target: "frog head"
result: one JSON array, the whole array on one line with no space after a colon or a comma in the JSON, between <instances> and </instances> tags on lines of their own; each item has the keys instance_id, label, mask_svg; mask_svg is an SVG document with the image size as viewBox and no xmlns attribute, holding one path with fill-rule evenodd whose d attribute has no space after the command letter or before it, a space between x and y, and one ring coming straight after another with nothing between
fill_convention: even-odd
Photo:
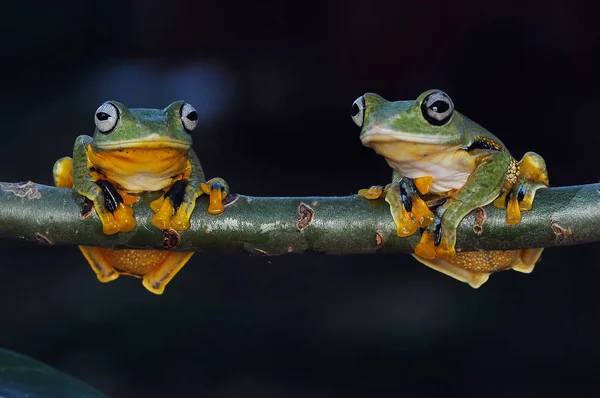
<instances>
[{"instance_id":1,"label":"frog head","mask_svg":"<svg viewBox=\"0 0 600 398\"><path fill-rule=\"evenodd\" d=\"M195 128L198 122L198 114L192 106L182 101L175 102L163 109L129 109L122 104L115 101L108 101L101 105L97 110L94 117L96 127L93 136L93 146L95 151L114 151L128 148L145 149L153 149L166 148L179 150L185 153L191 147L192 139L190 134Z\"/></svg>"},{"instance_id":2,"label":"frog head","mask_svg":"<svg viewBox=\"0 0 600 398\"><path fill-rule=\"evenodd\" d=\"M454 144L462 140L463 136L462 119L454 109L453 103L449 96L440 90L428 90L420 95L416 100L390 102L376 94L368 93L362 96L355 101L352 108L352 119L358 126L362 128L360 137L364 145L371 146L379 142L401 141L409 143L443 145Z\"/></svg>"}]
</instances>

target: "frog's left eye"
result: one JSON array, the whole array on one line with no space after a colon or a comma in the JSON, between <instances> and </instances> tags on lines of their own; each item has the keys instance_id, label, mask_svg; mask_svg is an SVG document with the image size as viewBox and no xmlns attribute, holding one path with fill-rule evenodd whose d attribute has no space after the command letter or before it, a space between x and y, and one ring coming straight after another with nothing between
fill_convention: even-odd
<instances>
[{"instance_id":1,"label":"frog's left eye","mask_svg":"<svg viewBox=\"0 0 600 398\"><path fill-rule=\"evenodd\" d=\"M362 127L364 120L364 113L365 103L364 96L362 96L355 100L352 106L351 113L351 117L354 122L358 127Z\"/></svg>"},{"instance_id":2,"label":"frog's left eye","mask_svg":"<svg viewBox=\"0 0 600 398\"><path fill-rule=\"evenodd\" d=\"M187 103L184 103L180 110L180 115L183 127L186 131L191 133L196 127L198 123L198 114L194 107Z\"/></svg>"},{"instance_id":3,"label":"frog's left eye","mask_svg":"<svg viewBox=\"0 0 600 398\"><path fill-rule=\"evenodd\" d=\"M104 134L108 134L113 131L117 124L119 117L119 113L118 109L115 105L110 102L106 102L99 107L96 111L94 119L96 127L98 131Z\"/></svg>"},{"instance_id":4,"label":"frog's left eye","mask_svg":"<svg viewBox=\"0 0 600 398\"><path fill-rule=\"evenodd\" d=\"M449 122L452 116L454 108L452 101L448 95L440 91L435 91L426 96L421 103L421 112L426 121L435 126L441 126Z\"/></svg>"}]
</instances>

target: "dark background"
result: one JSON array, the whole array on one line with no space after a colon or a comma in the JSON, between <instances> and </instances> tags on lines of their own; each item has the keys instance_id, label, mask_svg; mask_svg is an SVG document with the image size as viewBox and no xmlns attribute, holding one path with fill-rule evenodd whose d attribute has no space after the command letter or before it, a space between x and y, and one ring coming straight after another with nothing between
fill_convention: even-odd
<instances>
[{"instance_id":1,"label":"dark background","mask_svg":"<svg viewBox=\"0 0 600 398\"><path fill-rule=\"evenodd\" d=\"M389 182L390 168L373 151L362 146L349 114L351 102L368 90L390 99L412 99L428 88L441 88L452 97L457 109L499 136L518 158L531 149L545 157L553 186L598 183L600 32L598 17L592 9L576 2L539 1L513 8L508 2L422 1L388 3L348 0L322 2L244 1L108 1L61 3L14 2L3 6L0 171L2 181L30 180L51 185L54 160L70 154L76 135L93 132L93 112L104 100L115 99L130 107L162 107L181 98L196 106L202 119L193 144L208 175L225 177L234 191L259 196L347 195L369 185ZM533 397L582 388L597 394L600 353L600 300L596 292L600 273L598 244L549 249L531 276L509 271L495 275L478 291L419 264L408 255L368 255L334 256L303 254L268 258L239 254L196 254L159 298L147 292L137 279L124 277L101 285L76 247L46 247L15 241L1 241L0 346L28 354L81 379L113 397L304 397L487 396Z\"/></svg>"}]
</instances>

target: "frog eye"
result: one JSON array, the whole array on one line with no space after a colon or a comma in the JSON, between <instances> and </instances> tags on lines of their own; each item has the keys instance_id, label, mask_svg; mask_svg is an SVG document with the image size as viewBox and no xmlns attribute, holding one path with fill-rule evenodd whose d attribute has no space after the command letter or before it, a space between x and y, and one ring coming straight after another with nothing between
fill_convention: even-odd
<instances>
[{"instance_id":1,"label":"frog eye","mask_svg":"<svg viewBox=\"0 0 600 398\"><path fill-rule=\"evenodd\" d=\"M103 134L107 134L113 131L117 124L119 117L119 112L117 107L113 104L109 102L106 102L99 107L96 111L94 119L97 130Z\"/></svg>"},{"instance_id":2,"label":"frog eye","mask_svg":"<svg viewBox=\"0 0 600 398\"><path fill-rule=\"evenodd\" d=\"M185 130L190 133L195 129L198 123L198 114L194 107L187 103L184 103L180 110L180 115L182 124Z\"/></svg>"},{"instance_id":3,"label":"frog eye","mask_svg":"<svg viewBox=\"0 0 600 398\"><path fill-rule=\"evenodd\" d=\"M435 91L426 96L421 103L421 112L426 121L432 125L441 126L449 122L452 116L454 108L452 101L448 95L440 91Z\"/></svg>"},{"instance_id":4,"label":"frog eye","mask_svg":"<svg viewBox=\"0 0 600 398\"><path fill-rule=\"evenodd\" d=\"M358 127L362 127L363 123L365 103L364 96L362 96L355 100L352 106L351 113L351 117L354 122Z\"/></svg>"}]
</instances>

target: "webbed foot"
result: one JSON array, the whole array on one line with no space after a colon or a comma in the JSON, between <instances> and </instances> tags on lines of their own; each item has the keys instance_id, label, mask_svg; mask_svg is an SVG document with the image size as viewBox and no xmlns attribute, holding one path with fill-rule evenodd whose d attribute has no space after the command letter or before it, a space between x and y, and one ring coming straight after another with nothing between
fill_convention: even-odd
<instances>
[{"instance_id":1,"label":"webbed foot","mask_svg":"<svg viewBox=\"0 0 600 398\"><path fill-rule=\"evenodd\" d=\"M429 190L433 181L432 177L423 177L412 180L406 176L389 184L384 188L381 186L373 186L367 189L363 189L359 190L358 195L369 199L377 199L383 196L390 206L391 213L397 228L397 235L401 237L411 236L417 229L429 226L434 220L433 214L428 207L419 194L426 194Z\"/></svg>"},{"instance_id":2,"label":"webbed foot","mask_svg":"<svg viewBox=\"0 0 600 398\"><path fill-rule=\"evenodd\" d=\"M420 257L431 260L437 257L441 257L452 258L456 256L456 252L454 246L451 233L444 234L442 228L442 220L445 209L442 205L436 209L435 219L427 229L423 230L420 241L415 248L415 254Z\"/></svg>"},{"instance_id":3,"label":"webbed foot","mask_svg":"<svg viewBox=\"0 0 600 398\"><path fill-rule=\"evenodd\" d=\"M155 213L152 219L152 223L160 229L167 229L171 228L181 231L189 229L190 225L190 219L193 213L196 203L196 198L204 193L210 194L208 212L211 214L221 214L224 210L223 201L227 195L229 189L227 184L223 179L215 178L206 183L194 184L187 180L182 180L176 181L166 193L150 204L151 208Z\"/></svg>"},{"instance_id":4,"label":"webbed foot","mask_svg":"<svg viewBox=\"0 0 600 398\"><path fill-rule=\"evenodd\" d=\"M510 225L518 224L522 219L521 211L529 211L532 207L536 191L549 186L549 181L545 163L542 157L533 152L527 152L519 163L519 173L516 181L512 188L506 191L494 201L494 206L498 208L507 208L506 223Z\"/></svg>"},{"instance_id":5,"label":"webbed foot","mask_svg":"<svg viewBox=\"0 0 600 398\"><path fill-rule=\"evenodd\" d=\"M384 199L389 203L392 216L395 222L397 229L397 235L401 237L411 236L419 228L427 227L434 222L434 216L420 196L417 188L411 179L405 177L396 182L391 184Z\"/></svg>"},{"instance_id":6,"label":"webbed foot","mask_svg":"<svg viewBox=\"0 0 600 398\"><path fill-rule=\"evenodd\" d=\"M109 181L103 180L99 180L94 183L100 188L101 194L94 198L87 197L93 202L96 212L102 223L103 231L106 235L111 235L120 232L128 232L135 228L136 224L136 220L133 216L133 209L129 206L124 204L123 198L116 189Z\"/></svg>"}]
</instances>

